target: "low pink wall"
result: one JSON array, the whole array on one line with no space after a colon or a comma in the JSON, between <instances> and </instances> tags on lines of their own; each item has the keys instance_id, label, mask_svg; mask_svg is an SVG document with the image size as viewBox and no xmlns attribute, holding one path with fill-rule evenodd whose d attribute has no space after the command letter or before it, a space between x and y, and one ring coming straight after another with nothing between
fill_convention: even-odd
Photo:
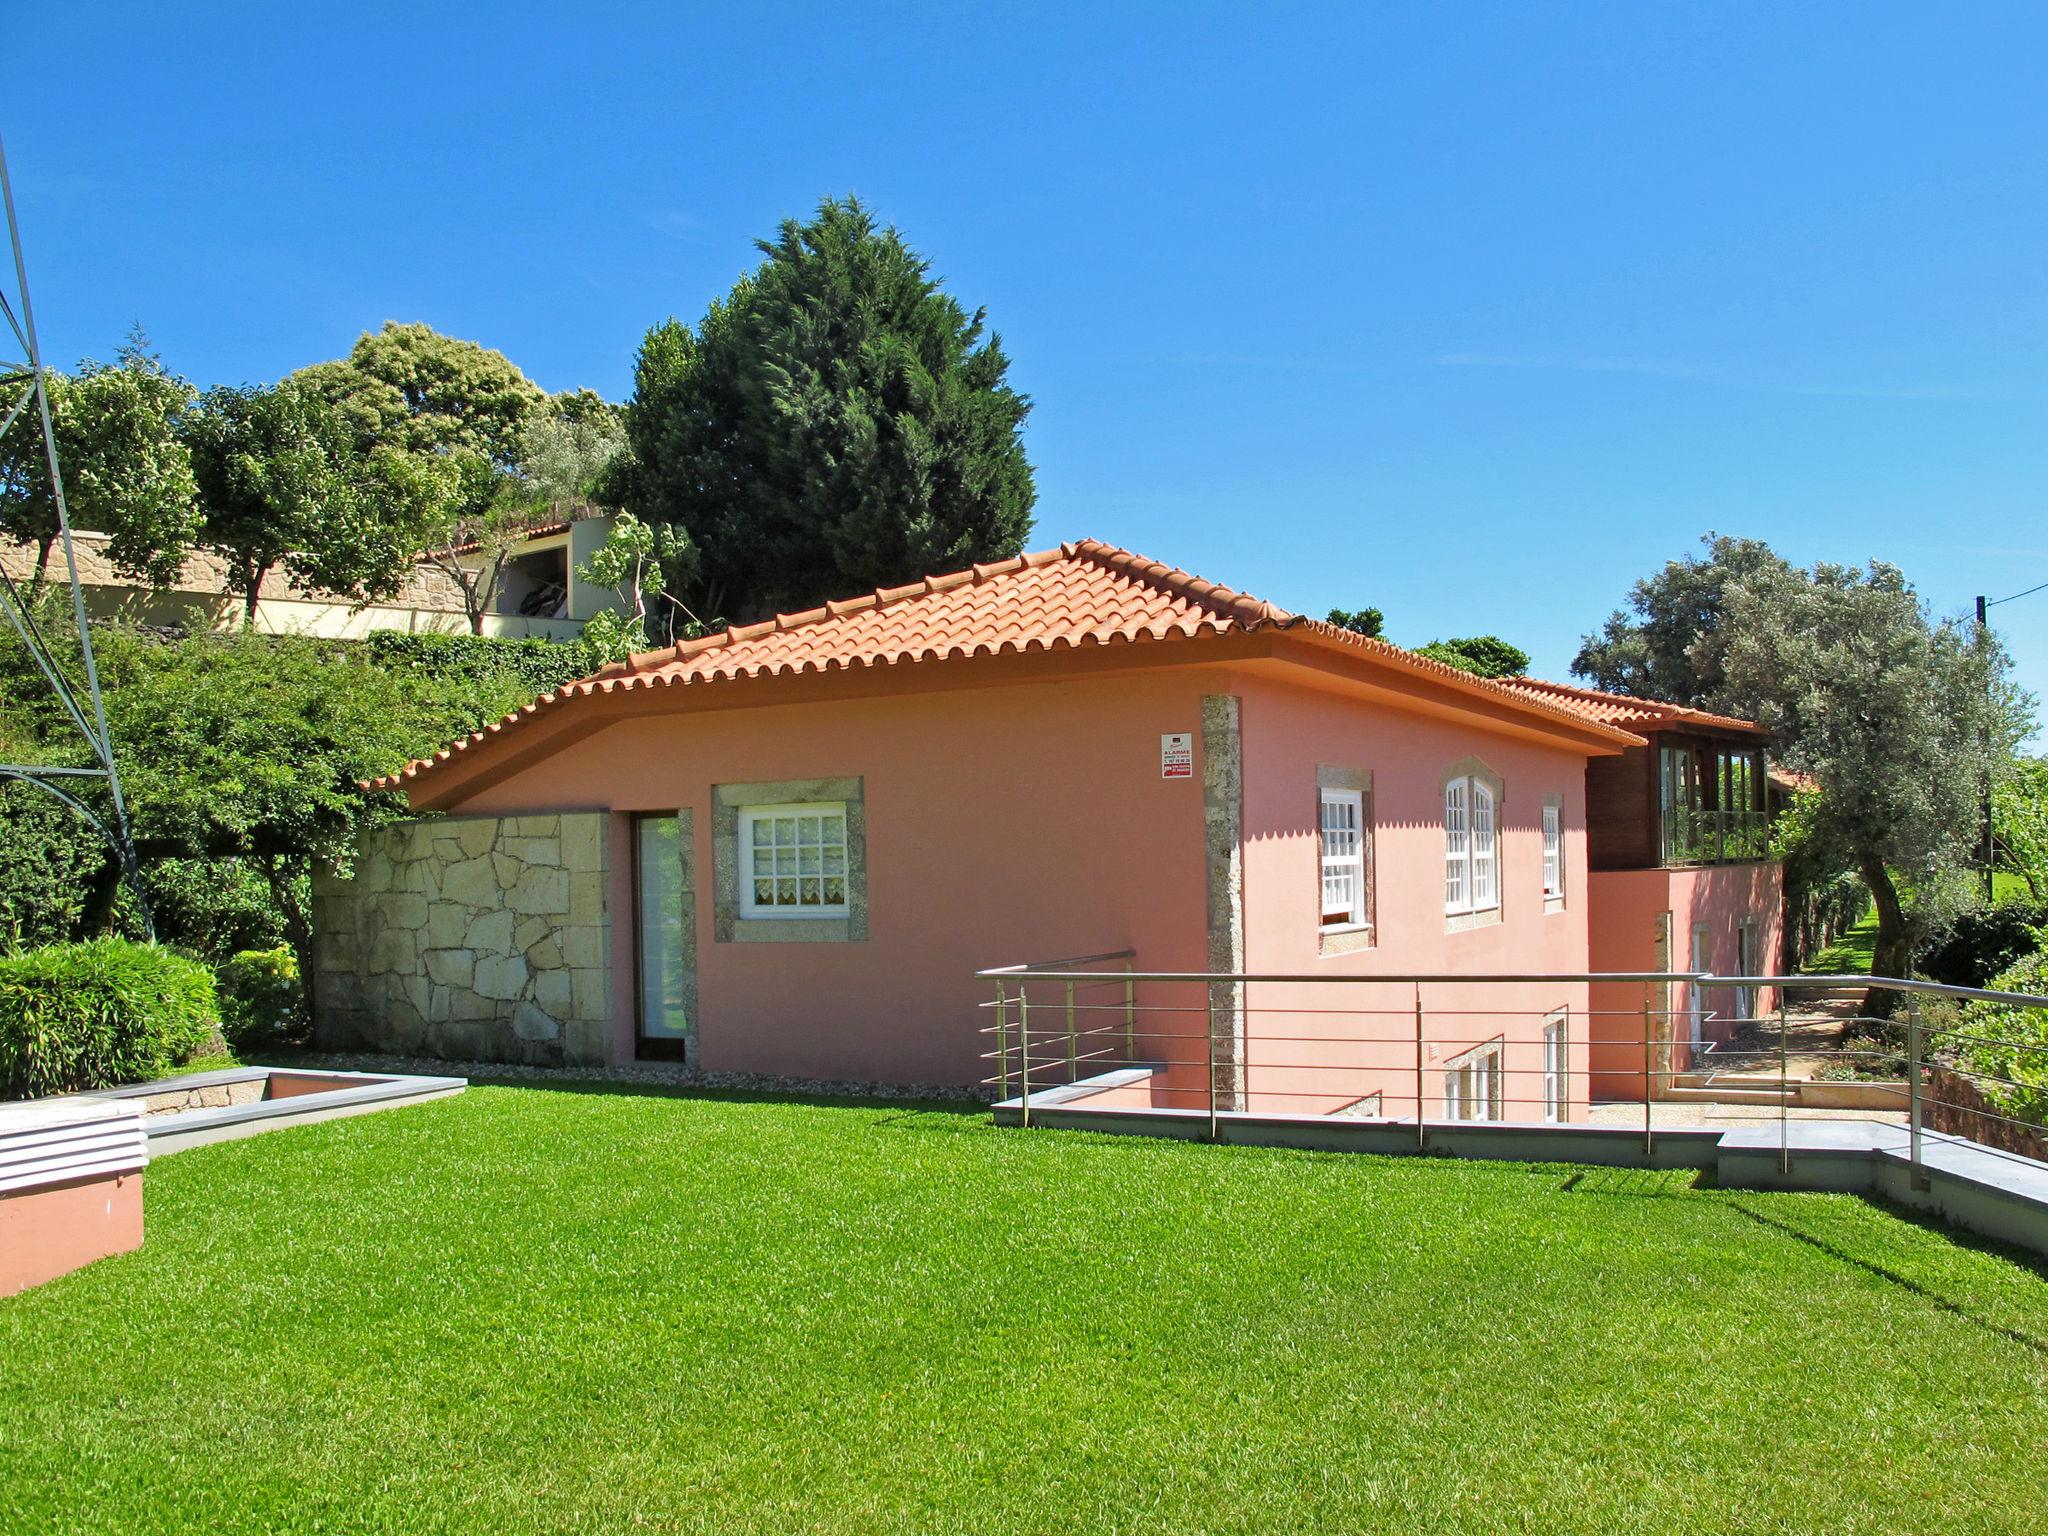
<instances>
[{"instance_id":1,"label":"low pink wall","mask_svg":"<svg viewBox=\"0 0 2048 1536\"><path fill-rule=\"evenodd\" d=\"M1359 706L1282 682L1261 680L1245 688L1245 862L1248 970L1358 978L1384 974L1581 972L1586 969L1585 756L1461 723ZM1261 984L1250 989L1246 1027L1248 1109L1322 1114L1377 1091L1387 1115L1413 1115L1417 1100L1415 990L1410 984ZM1503 1039L1506 1119L1541 1119L1542 1026L1552 1010L1567 1009L1568 1119L1585 1116L1585 987L1578 983L1502 984L1433 984L1423 988L1422 1091L1428 1116L1441 1115L1444 1064L1474 1046ZM1372 771L1375 945L1349 954L1321 955L1317 765ZM1505 782L1498 818L1503 898L1499 923L1454 931L1444 912L1443 780L1452 765L1474 756ZM1542 808L1548 795L1561 797L1565 863L1563 908L1547 912L1542 890Z\"/></svg>"},{"instance_id":2,"label":"low pink wall","mask_svg":"<svg viewBox=\"0 0 2048 1536\"><path fill-rule=\"evenodd\" d=\"M138 1249L143 1243L142 1174L89 1176L21 1193L0 1194L0 1296L12 1295L108 1256Z\"/></svg>"},{"instance_id":3,"label":"low pink wall","mask_svg":"<svg viewBox=\"0 0 2048 1536\"><path fill-rule=\"evenodd\" d=\"M1776 972L1781 960L1783 911L1782 867L1771 862L1688 868L1598 872L1592 875L1591 969L1622 972L1694 969L1690 946L1694 925L1707 925L1707 969L1723 974L1737 974L1739 925L1752 920L1757 933L1756 962L1760 973ZM1647 1069L1643 1013L1645 988L1640 984L1609 984L1593 988L1592 1079L1595 1098L1639 1100L1644 1096ZM1689 989L1652 987L1653 1032L1671 1038L1669 1071L1684 1071L1696 1065L1689 1044ZM1736 1006L1731 989L1702 989L1704 1007L1724 1017L1707 1020L1704 1035L1710 1041L1727 1040L1736 1026L1726 1017ZM1671 950L1667 965L1658 954L1659 917L1670 913ZM1765 1014L1777 1006L1775 989L1760 989L1756 1010Z\"/></svg>"}]
</instances>

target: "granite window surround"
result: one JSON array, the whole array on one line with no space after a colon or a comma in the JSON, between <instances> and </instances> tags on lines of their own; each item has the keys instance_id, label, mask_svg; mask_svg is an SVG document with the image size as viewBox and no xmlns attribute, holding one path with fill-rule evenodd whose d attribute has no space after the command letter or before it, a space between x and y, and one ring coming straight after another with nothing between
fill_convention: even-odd
<instances>
[{"instance_id":1,"label":"granite window surround","mask_svg":"<svg viewBox=\"0 0 2048 1536\"><path fill-rule=\"evenodd\" d=\"M863 778L849 777L713 785L711 795L714 943L832 943L865 942L868 936L867 867ZM846 821L846 914L808 918L748 917L740 912L740 811L751 806L843 802Z\"/></svg>"}]
</instances>

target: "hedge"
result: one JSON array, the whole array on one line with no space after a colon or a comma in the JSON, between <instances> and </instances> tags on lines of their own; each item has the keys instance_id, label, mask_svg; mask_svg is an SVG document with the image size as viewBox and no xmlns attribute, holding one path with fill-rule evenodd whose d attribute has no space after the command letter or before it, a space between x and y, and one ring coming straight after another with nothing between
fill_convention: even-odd
<instances>
[{"instance_id":1,"label":"hedge","mask_svg":"<svg viewBox=\"0 0 2048 1536\"><path fill-rule=\"evenodd\" d=\"M1979 1076L1976 1085L2000 1113L2034 1125L2048 1125L2048 1009L1980 1002L1967 1003L1960 1011L1959 1035L1955 1051L1958 1066ZM2048 953L2035 953L1989 980L1989 989L2048 997Z\"/></svg>"},{"instance_id":2,"label":"hedge","mask_svg":"<svg viewBox=\"0 0 2048 1536\"><path fill-rule=\"evenodd\" d=\"M21 1098L109 1087L161 1076L184 1063L211 1037L219 1014L212 975L204 965L161 947L107 937L79 944L53 945L0 960L0 1097Z\"/></svg>"}]
</instances>

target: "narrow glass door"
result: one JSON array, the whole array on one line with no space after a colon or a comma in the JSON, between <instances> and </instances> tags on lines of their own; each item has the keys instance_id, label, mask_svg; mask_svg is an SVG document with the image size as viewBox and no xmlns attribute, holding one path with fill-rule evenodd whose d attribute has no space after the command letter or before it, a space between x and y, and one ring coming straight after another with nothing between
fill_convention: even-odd
<instances>
[{"instance_id":1,"label":"narrow glass door","mask_svg":"<svg viewBox=\"0 0 2048 1536\"><path fill-rule=\"evenodd\" d=\"M673 813L637 814L634 819L636 954L638 981L637 1054L642 1058L683 1060L690 1022L687 1015L688 958L683 925L687 921L679 818Z\"/></svg>"}]
</instances>

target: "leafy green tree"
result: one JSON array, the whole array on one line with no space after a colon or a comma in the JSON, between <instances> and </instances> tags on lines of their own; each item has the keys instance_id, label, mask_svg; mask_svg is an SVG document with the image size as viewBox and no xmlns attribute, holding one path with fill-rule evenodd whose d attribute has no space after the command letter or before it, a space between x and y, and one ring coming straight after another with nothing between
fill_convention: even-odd
<instances>
[{"instance_id":1,"label":"leafy green tree","mask_svg":"<svg viewBox=\"0 0 2048 1536\"><path fill-rule=\"evenodd\" d=\"M2037 902L2048 896L2048 759L2037 757L2015 757L2002 766L1993 783L1992 814L1996 868L2017 876Z\"/></svg>"},{"instance_id":2,"label":"leafy green tree","mask_svg":"<svg viewBox=\"0 0 2048 1536\"><path fill-rule=\"evenodd\" d=\"M1626 607L1609 615L1600 634L1585 636L1570 670L1596 687L1616 693L1702 707L1719 693L1722 684L1721 639L1729 584L1755 577L1783 576L1793 569L1764 542L1708 533L1701 539L1707 554L1671 561L1659 572L1633 584Z\"/></svg>"},{"instance_id":3,"label":"leafy green tree","mask_svg":"<svg viewBox=\"0 0 2048 1536\"><path fill-rule=\"evenodd\" d=\"M630 513L620 513L605 541L577 571L581 579L613 589L620 601L620 609L599 612L584 625L583 640L605 661L619 660L649 647L648 614L650 602L681 606L667 594L662 562L676 557L680 541L672 529L644 524ZM701 632L703 627L685 613L686 627Z\"/></svg>"},{"instance_id":4,"label":"leafy green tree","mask_svg":"<svg viewBox=\"0 0 2048 1536\"><path fill-rule=\"evenodd\" d=\"M927 262L856 200L823 202L810 222L786 221L760 267L712 306L694 330L671 320L649 331L636 361L636 391L625 415L633 459L619 480L624 505L644 522L673 526L683 538L670 576L698 610L746 618L1016 553L1028 533L1035 492L1020 433L1030 403L1005 382L1009 362L981 310L970 314L930 276Z\"/></svg>"},{"instance_id":5,"label":"leafy green tree","mask_svg":"<svg viewBox=\"0 0 2048 1536\"><path fill-rule=\"evenodd\" d=\"M458 450L482 454L504 469L517 463L524 428L542 410L547 396L500 352L439 333L427 325L387 322L380 331L361 336L346 359L314 365L292 376L335 408L355 433L364 454L382 445L421 455Z\"/></svg>"},{"instance_id":6,"label":"leafy green tree","mask_svg":"<svg viewBox=\"0 0 2048 1536\"><path fill-rule=\"evenodd\" d=\"M201 523L191 462L178 430L181 419L193 398L192 388L131 342L113 366L87 361L73 377L49 371L46 380L66 498L74 526L108 533L107 558L122 573L160 588L174 582ZM0 437L0 531L37 546L37 580L42 579L58 532L56 501L40 427L19 425ZM29 376L18 372L0 383L0 409L10 409L30 386Z\"/></svg>"},{"instance_id":7,"label":"leafy green tree","mask_svg":"<svg viewBox=\"0 0 2048 1536\"><path fill-rule=\"evenodd\" d=\"M348 505L364 494L365 468L357 460L346 431L331 409L305 388L289 383L265 388L220 387L206 393L184 419L182 433L191 457L204 517L196 541L226 561L229 589L243 598L245 622L253 622L262 582L269 571L284 563L298 586L311 585L305 574L322 563L324 542L333 534L353 534L359 520L348 516ZM342 557L355 560L361 552L351 550Z\"/></svg>"},{"instance_id":8,"label":"leafy green tree","mask_svg":"<svg viewBox=\"0 0 2048 1536\"><path fill-rule=\"evenodd\" d=\"M553 398L548 409L528 423L521 439L519 473L528 493L543 507L570 510L606 501L612 467L627 449L622 414L591 391L578 391Z\"/></svg>"},{"instance_id":9,"label":"leafy green tree","mask_svg":"<svg viewBox=\"0 0 2048 1536\"><path fill-rule=\"evenodd\" d=\"M1333 609L1329 611L1327 622L1335 626L1372 638L1383 638L1384 613L1376 608L1364 608L1359 610Z\"/></svg>"},{"instance_id":10,"label":"leafy green tree","mask_svg":"<svg viewBox=\"0 0 2048 1536\"><path fill-rule=\"evenodd\" d=\"M1710 705L1756 719L1772 731L1778 759L1819 783L1805 831L1810 843L1859 873L1874 899L1878 923L1874 965L1877 974L1905 976L1915 946L1973 901L1981 786L2027 728L2030 700L2009 686L2006 655L1993 638L1952 622L1934 623L1898 569L1874 561L1866 571L1824 563L1805 573L1761 563L1723 588L1716 640L1723 683ZM1865 1006L1884 1009L1885 995L1874 993Z\"/></svg>"},{"instance_id":11,"label":"leafy green tree","mask_svg":"<svg viewBox=\"0 0 2048 1536\"><path fill-rule=\"evenodd\" d=\"M1435 641L1418 648L1417 653L1481 677L1494 678L1526 675L1531 661L1530 654L1496 636L1487 635Z\"/></svg>"}]
</instances>

